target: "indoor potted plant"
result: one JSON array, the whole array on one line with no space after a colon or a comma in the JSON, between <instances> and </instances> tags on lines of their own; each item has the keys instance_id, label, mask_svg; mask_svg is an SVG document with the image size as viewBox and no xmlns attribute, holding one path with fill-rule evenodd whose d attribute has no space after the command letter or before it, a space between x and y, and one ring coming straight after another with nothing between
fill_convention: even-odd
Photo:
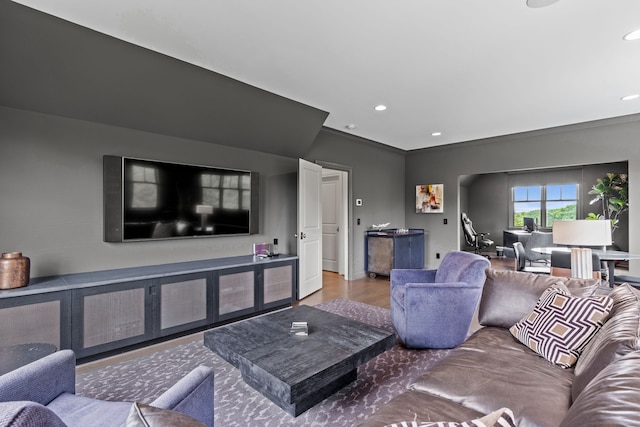
<instances>
[{"instance_id":1,"label":"indoor potted plant","mask_svg":"<svg viewBox=\"0 0 640 427\"><path fill-rule=\"evenodd\" d=\"M603 177L598 179L596 183L588 193L595 196L590 202L591 205L601 201L602 213L589 213L586 219L603 219L610 220L613 234L619 225L619 218L622 213L628 210L628 175L610 172Z\"/></svg>"}]
</instances>

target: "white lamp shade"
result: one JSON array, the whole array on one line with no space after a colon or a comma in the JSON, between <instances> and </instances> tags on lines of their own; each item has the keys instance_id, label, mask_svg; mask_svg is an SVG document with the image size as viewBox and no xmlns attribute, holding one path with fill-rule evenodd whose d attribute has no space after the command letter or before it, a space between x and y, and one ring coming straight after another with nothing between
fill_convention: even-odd
<instances>
[{"instance_id":1,"label":"white lamp shade","mask_svg":"<svg viewBox=\"0 0 640 427\"><path fill-rule=\"evenodd\" d=\"M561 220L553 222L553 244L580 246L606 246L612 244L611 225L609 220Z\"/></svg>"}]
</instances>

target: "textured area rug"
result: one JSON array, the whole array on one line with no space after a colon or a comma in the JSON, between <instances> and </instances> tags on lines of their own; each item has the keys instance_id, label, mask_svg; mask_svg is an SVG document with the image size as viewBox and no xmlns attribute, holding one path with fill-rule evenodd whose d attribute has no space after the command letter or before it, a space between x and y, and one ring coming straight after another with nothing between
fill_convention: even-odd
<instances>
[{"instance_id":1,"label":"textured area rug","mask_svg":"<svg viewBox=\"0 0 640 427\"><path fill-rule=\"evenodd\" d=\"M357 380L294 419L259 393L244 383L238 370L204 346L199 340L77 375L77 394L105 400L122 400L149 403L193 368L200 364L213 367L215 371L215 424L220 427L237 426L318 426L353 425L363 421L392 398L403 392L412 381L435 364L447 354L447 350L408 350L398 344L393 348L359 367ZM344 300L331 300L315 307L393 332L389 310L361 303Z\"/></svg>"}]
</instances>

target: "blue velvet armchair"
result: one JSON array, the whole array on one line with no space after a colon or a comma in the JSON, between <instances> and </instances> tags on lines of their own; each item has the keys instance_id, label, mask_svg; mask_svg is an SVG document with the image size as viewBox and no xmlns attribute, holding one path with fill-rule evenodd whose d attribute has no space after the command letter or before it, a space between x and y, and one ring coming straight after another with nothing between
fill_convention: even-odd
<instances>
[{"instance_id":1,"label":"blue velvet armchair","mask_svg":"<svg viewBox=\"0 0 640 427\"><path fill-rule=\"evenodd\" d=\"M36 426L45 425L54 427L63 426L124 426L132 406L131 402L104 401L75 395L75 354L70 350L61 350L46 357L0 376L0 426ZM199 365L149 405L157 408L174 410L186 414L208 426L213 427L214 419L214 388L213 369Z\"/></svg>"},{"instance_id":2,"label":"blue velvet armchair","mask_svg":"<svg viewBox=\"0 0 640 427\"><path fill-rule=\"evenodd\" d=\"M391 294L390 308L392 322L401 341L409 348L454 348L465 340L481 295L486 276L485 270L490 267L490 262L482 256L467 252L453 251L446 254L437 270L395 269L391 271Z\"/></svg>"}]
</instances>

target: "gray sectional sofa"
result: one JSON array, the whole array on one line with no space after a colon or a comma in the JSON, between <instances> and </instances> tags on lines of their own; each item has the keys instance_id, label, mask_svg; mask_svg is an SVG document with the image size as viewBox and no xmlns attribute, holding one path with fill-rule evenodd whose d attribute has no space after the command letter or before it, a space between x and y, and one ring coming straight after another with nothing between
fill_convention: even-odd
<instances>
[{"instance_id":1,"label":"gray sectional sofa","mask_svg":"<svg viewBox=\"0 0 640 427\"><path fill-rule=\"evenodd\" d=\"M489 269L479 309L479 322L483 327L474 332L465 342L453 350L437 365L414 381L406 391L389 402L361 425L368 426L385 426L393 423L443 421L461 422L476 419L501 408L511 409L519 426L575 427L596 426L640 426L640 291L625 284L613 290L599 286L598 281L564 278L527 273ZM540 356L513 336L509 329L537 307L546 289L558 282L565 286L572 296L584 297L606 295L611 299L612 307L602 327L591 335L574 365L566 369Z\"/></svg>"}]
</instances>

